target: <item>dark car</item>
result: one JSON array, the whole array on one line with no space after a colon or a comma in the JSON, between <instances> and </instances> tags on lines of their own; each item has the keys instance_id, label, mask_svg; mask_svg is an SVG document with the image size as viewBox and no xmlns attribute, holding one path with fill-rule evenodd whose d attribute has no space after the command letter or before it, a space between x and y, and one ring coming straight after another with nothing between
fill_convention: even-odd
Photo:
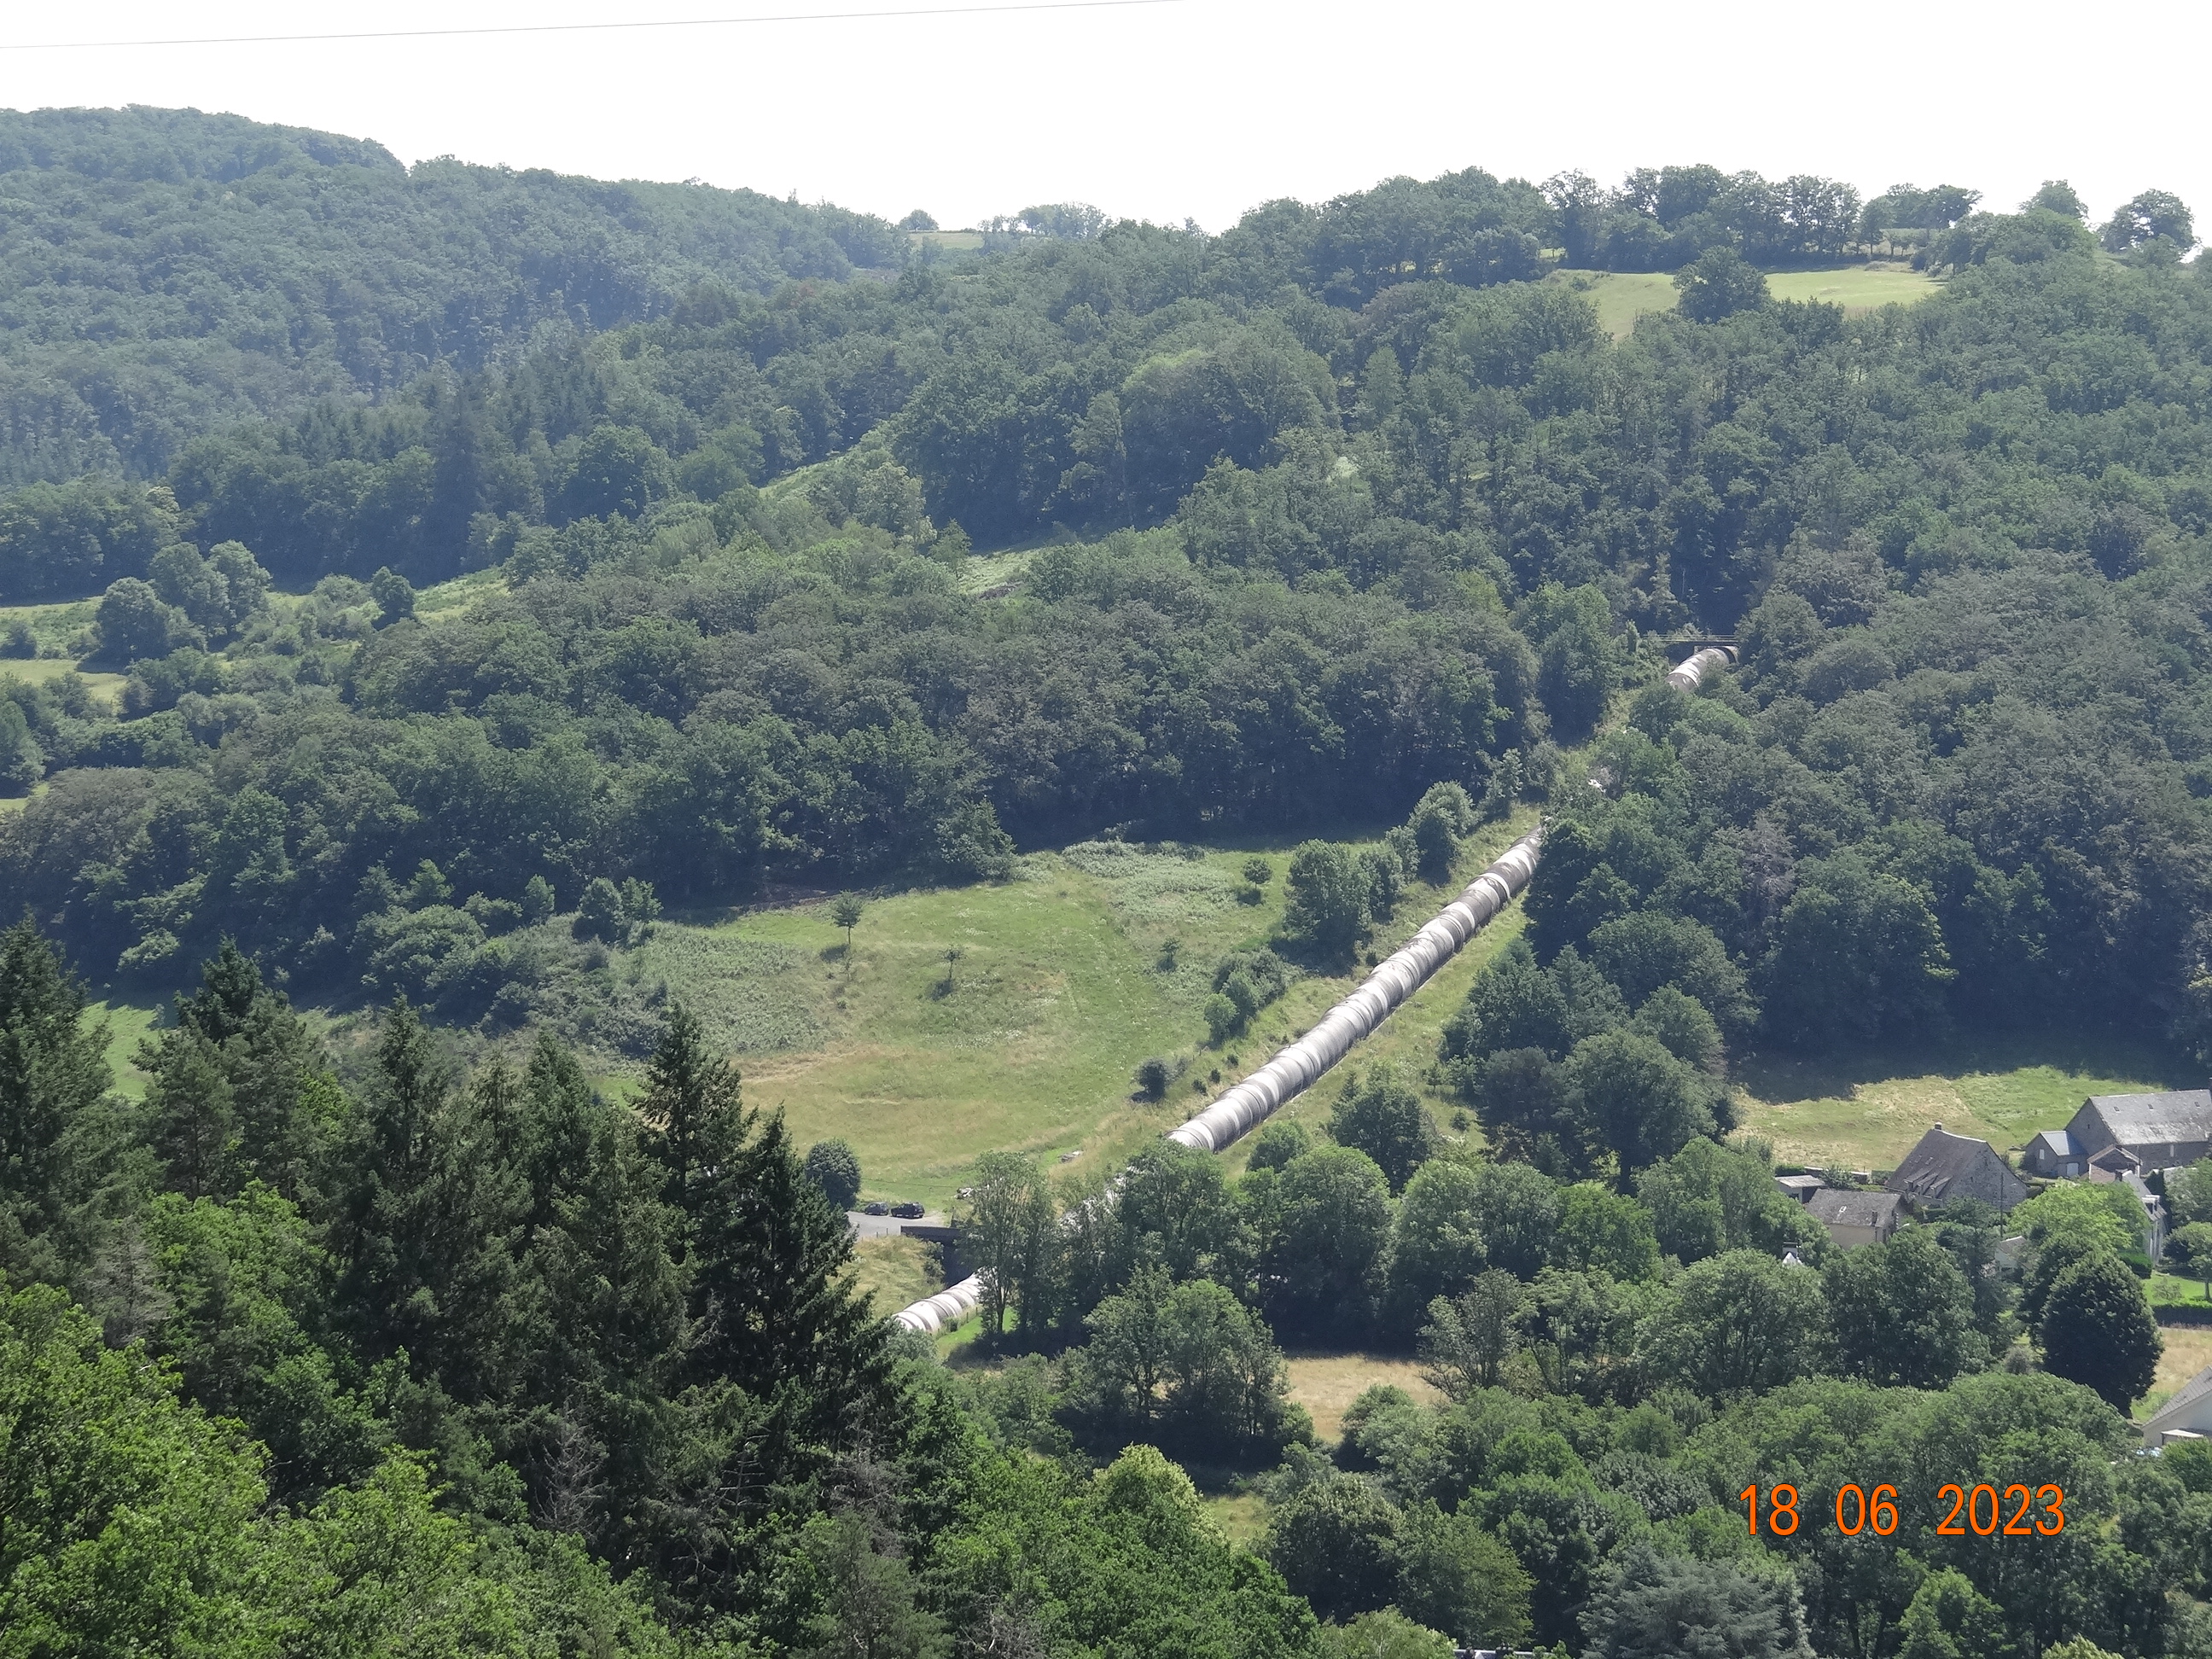
<instances>
[{"instance_id":1,"label":"dark car","mask_svg":"<svg viewBox=\"0 0 2212 1659\"><path fill-rule=\"evenodd\" d=\"M862 1213L873 1217L882 1217L890 1213L888 1206L881 1200L869 1202L864 1208Z\"/></svg>"},{"instance_id":2,"label":"dark car","mask_svg":"<svg viewBox=\"0 0 2212 1659\"><path fill-rule=\"evenodd\" d=\"M890 1212L894 1217L908 1219L920 1218L925 1214L924 1206L918 1202L905 1201L892 1206Z\"/></svg>"}]
</instances>

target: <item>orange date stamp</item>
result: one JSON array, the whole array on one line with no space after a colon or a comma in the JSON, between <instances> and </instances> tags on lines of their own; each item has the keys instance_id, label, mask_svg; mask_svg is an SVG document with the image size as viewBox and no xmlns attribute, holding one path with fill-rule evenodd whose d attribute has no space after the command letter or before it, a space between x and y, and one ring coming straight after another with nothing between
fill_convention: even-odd
<instances>
[{"instance_id":1,"label":"orange date stamp","mask_svg":"<svg viewBox=\"0 0 2212 1659\"><path fill-rule=\"evenodd\" d=\"M1996 1484L1984 1481L1969 1486L1947 1482L1937 1490L1936 1508L1949 1506L1934 1530L1944 1536L2056 1536L2065 1529L2064 1490L2057 1485ZM1896 1532L1899 1521L1895 1486L1878 1484L1870 1493L1855 1483L1838 1488L1833 1504L1835 1529L1849 1537L1867 1530L1884 1538ZM1766 1488L1764 1497L1756 1483L1736 1496L1746 1504L1748 1531L1757 1536L1763 1519L1769 1536L1792 1537L1800 1528L1800 1495L1796 1486L1783 1482Z\"/></svg>"}]
</instances>

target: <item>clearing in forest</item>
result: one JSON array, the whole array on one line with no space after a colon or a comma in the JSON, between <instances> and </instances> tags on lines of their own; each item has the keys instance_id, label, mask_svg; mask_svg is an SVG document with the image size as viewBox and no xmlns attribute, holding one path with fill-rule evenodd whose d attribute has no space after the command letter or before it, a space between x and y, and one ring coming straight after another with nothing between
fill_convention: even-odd
<instances>
[{"instance_id":1,"label":"clearing in forest","mask_svg":"<svg viewBox=\"0 0 2212 1659\"><path fill-rule=\"evenodd\" d=\"M1290 1396L1310 1413L1317 1440L1331 1443L1341 1438L1343 1414L1370 1388L1386 1385L1399 1388L1423 1406L1442 1404L1445 1395L1425 1377L1419 1362L1401 1354L1378 1354L1356 1352L1338 1353L1294 1352L1285 1357Z\"/></svg>"},{"instance_id":2,"label":"clearing in forest","mask_svg":"<svg viewBox=\"0 0 2212 1659\"><path fill-rule=\"evenodd\" d=\"M1875 263L1836 268L1766 272L1769 291L1776 300L1817 301L1843 306L1848 311L1862 311L1892 303L1911 303L1936 292L1939 285L1927 275L1898 264ZM1671 273L1625 273L1562 270L1547 278L1583 292L1596 307L1601 325L1617 339L1627 337L1639 314L1673 308L1678 296Z\"/></svg>"},{"instance_id":3,"label":"clearing in forest","mask_svg":"<svg viewBox=\"0 0 2212 1659\"><path fill-rule=\"evenodd\" d=\"M1264 943L1281 919L1288 848L1256 848L1272 867L1255 904L1239 899L1251 846L1188 854L1091 843L1024 858L1007 882L869 897L848 960L829 900L742 912L709 927L664 921L655 939L626 957L620 971L691 1003L720 1046L739 1055L750 1104L785 1112L799 1145L833 1137L849 1141L861 1163L864 1196L948 1206L981 1152L1003 1149L1114 1170L1312 1024L1356 981L1352 975L1302 976L1243 1034L1210 1046L1200 1012L1222 954ZM1475 973L1517 923L1517 910L1474 943L1292 1111L1325 1118L1349 1068L1394 1059L1416 1080L1435 1058L1437 1036ZM1379 954L1400 945L1526 826L1492 824L1467 844L1451 884L1414 885L1370 943ZM1161 1101L1133 1098L1134 1067L1154 1054L1181 1068ZM1431 1105L1448 1119L1449 1102L1432 1095Z\"/></svg>"},{"instance_id":4,"label":"clearing in forest","mask_svg":"<svg viewBox=\"0 0 2212 1659\"><path fill-rule=\"evenodd\" d=\"M1811 1166L1890 1170L1936 1121L1950 1131L1987 1139L2002 1152L2021 1146L2038 1130L2063 1127L2087 1095L2203 1086L2180 1055L2145 1045L2022 1034L1961 1041L1915 1050L1875 1050L1857 1055L1809 1059L1750 1055L1735 1068L1742 1090L1743 1132L1771 1143L1778 1160Z\"/></svg>"}]
</instances>

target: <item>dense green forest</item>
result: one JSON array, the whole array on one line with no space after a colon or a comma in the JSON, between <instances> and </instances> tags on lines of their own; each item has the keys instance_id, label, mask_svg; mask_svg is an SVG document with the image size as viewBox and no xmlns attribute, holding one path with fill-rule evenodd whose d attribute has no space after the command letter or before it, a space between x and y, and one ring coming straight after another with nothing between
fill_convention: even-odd
<instances>
[{"instance_id":1,"label":"dense green forest","mask_svg":"<svg viewBox=\"0 0 2212 1659\"><path fill-rule=\"evenodd\" d=\"M1437 1655L1449 1638L1587 1651L1986 1659L2212 1653L2212 1460L2128 1455L2157 1349L2132 1199L2058 1188L2007 1218L1956 1205L1866 1250L1836 1251L1732 1127L1735 1057L2024 1024L2212 1046L2212 282L2182 204L2147 191L2095 233L2062 184L2004 213L1952 186L1886 191L1679 166L1624 180L1396 179L1316 207L1273 202L1216 237L1039 208L957 254L862 216L736 193L396 161L371 144L185 112L0 116L0 372L8 377L0 599L17 606L0 705L0 904L23 919L0 944L0 1653L1078 1655ZM683 1006L613 1002L604 966L668 907L741 903L769 887L1008 880L1018 850L1085 840L1300 836L1280 952L1340 964L1416 871L1435 880L1476 819L1528 801L1552 817L1525 935L1476 977L1434 1062L1466 1114L1449 1132L1387 1066L1328 1083L1328 1133L1270 1125L1242 1175L1173 1146L1071 1181L987 1157L962 1219L991 1286L986 1368L949 1369L856 1296L840 1216ZM1419 1354L1442 1403L1370 1391L1327 1449L1285 1389L1290 1344ZM1935 298L1869 314L1771 301L1760 269L1907 256L1945 278ZM1941 1531L1940 1481L2063 1486L2066 1527L2007 1539ZM1560 270L1675 270L1681 304L1613 340ZM94 991L176 998L138 1055L144 1098L116 1091ZM1735 635L1743 665L1692 697L1660 685L1664 635ZM1260 1495L1264 1531L1233 1545L1164 1451ZM1221 1032L1283 989L1283 960L1255 950L1221 964ZM1898 1526L1846 1538L1830 1522L1839 1488L1890 1484ZM634 1108L592 1089L577 1037L647 1061ZM372 1010L366 1051L327 1049L289 999ZM1740 1492L1796 1488L1797 1532L1747 1531ZM2212 1219L2209 1170L2171 1194L2177 1220ZM438 1024L488 1038L464 1074Z\"/></svg>"},{"instance_id":2,"label":"dense green forest","mask_svg":"<svg viewBox=\"0 0 2212 1659\"><path fill-rule=\"evenodd\" d=\"M386 397L442 363L465 374L518 359L536 340L612 327L660 314L702 281L763 293L793 279L843 279L857 266L896 265L906 240L878 218L701 186L598 181L436 160L408 170L376 143L198 112L138 108L0 112L0 485L98 475L160 478L191 439L249 415L288 416L329 398Z\"/></svg>"}]
</instances>

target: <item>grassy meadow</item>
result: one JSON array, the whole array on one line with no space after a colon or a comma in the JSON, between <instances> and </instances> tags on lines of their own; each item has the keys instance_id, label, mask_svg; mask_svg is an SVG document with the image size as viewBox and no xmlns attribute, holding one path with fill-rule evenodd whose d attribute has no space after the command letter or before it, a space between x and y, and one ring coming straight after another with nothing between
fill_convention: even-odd
<instances>
[{"instance_id":1,"label":"grassy meadow","mask_svg":"<svg viewBox=\"0 0 2212 1659\"><path fill-rule=\"evenodd\" d=\"M1881 262L1846 267L1767 272L1768 289L1775 299L1838 304L1850 311L1862 311L1892 303L1911 303L1937 290L1935 280L1906 266ZM1672 273L1624 273L1561 270L1547 278L1583 292L1596 308L1601 325L1616 338L1626 337L1639 314L1673 308L1678 300Z\"/></svg>"},{"instance_id":2,"label":"grassy meadow","mask_svg":"<svg viewBox=\"0 0 2212 1659\"><path fill-rule=\"evenodd\" d=\"M830 919L830 896L726 915L664 921L653 939L623 958L621 972L691 1003L720 1046L740 1057L751 1103L784 1111L799 1141L844 1138L860 1156L866 1197L948 1205L980 1152L997 1149L1109 1170L1186 1117L1315 1020L1354 982L1351 975L1302 977L1243 1035L1211 1048L1200 1013L1219 957L1263 942L1280 921L1287 848L1259 848L1273 869L1256 905L1239 902L1240 867L1255 848L1209 849L1198 858L1092 843L1024 858L1009 882L870 897L851 946ZM1511 916L1482 937L1402 1010L1352 1063L1394 1059L1418 1076L1433 1059L1436 1036L1483 961L1518 925ZM1468 843L1453 884L1413 888L1374 947L1393 950L1525 826L1496 825ZM1133 1069L1153 1054L1182 1068L1164 1101L1133 1098ZM1290 1109L1323 1115L1343 1085L1334 1077Z\"/></svg>"},{"instance_id":3,"label":"grassy meadow","mask_svg":"<svg viewBox=\"0 0 2212 1659\"><path fill-rule=\"evenodd\" d=\"M2038 1130L2063 1127L2087 1095L2202 1086L2180 1056L2142 1045L2107 1044L2027 1033L2001 1040L1986 1039L1818 1059L1748 1056L1736 1066L1742 1130L1771 1144L1778 1161L1871 1170L1893 1168L1932 1125L1990 1140L2001 1152L2020 1147Z\"/></svg>"}]
</instances>

